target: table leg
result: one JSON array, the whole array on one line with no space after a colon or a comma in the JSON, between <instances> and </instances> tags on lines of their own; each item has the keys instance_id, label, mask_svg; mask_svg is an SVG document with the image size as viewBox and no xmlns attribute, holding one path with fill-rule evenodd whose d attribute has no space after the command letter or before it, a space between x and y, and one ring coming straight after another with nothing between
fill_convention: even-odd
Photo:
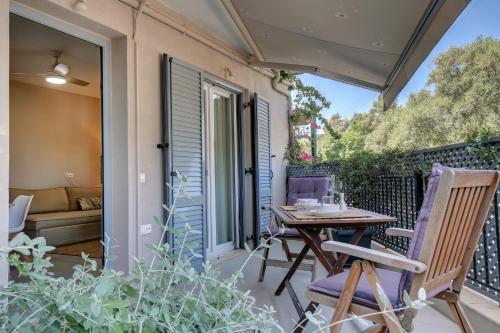
<instances>
[{"instance_id":1,"label":"table leg","mask_svg":"<svg viewBox=\"0 0 500 333\"><path fill-rule=\"evenodd\" d=\"M285 283L287 290L292 300L292 302L300 318L304 313L304 311L300 302L290 282L290 280L287 280Z\"/></svg>"},{"instance_id":2,"label":"table leg","mask_svg":"<svg viewBox=\"0 0 500 333\"><path fill-rule=\"evenodd\" d=\"M322 241L320 237L320 232L321 234L322 229L312 229L308 230L302 229L298 229L304 241L311 249L315 254L317 258L322 264L329 273L333 268L333 264L335 260L333 256L330 252L326 252L321 249L321 245Z\"/></svg>"},{"instance_id":3,"label":"table leg","mask_svg":"<svg viewBox=\"0 0 500 333\"><path fill-rule=\"evenodd\" d=\"M302 313L297 324L293 330L292 329L292 333L301 333L302 331L305 327L308 322L307 315L306 317L305 313L308 312L314 313L318 306L318 303L314 302L310 302L306 308Z\"/></svg>"},{"instance_id":4,"label":"table leg","mask_svg":"<svg viewBox=\"0 0 500 333\"><path fill-rule=\"evenodd\" d=\"M343 268L345 264L349 257L349 255L347 254L341 254L335 262L333 266L329 266L332 268L326 270L329 272L329 276L335 275L339 273L343 272ZM349 244L356 245L358 244L362 237L366 229L366 227L357 227L356 229L355 227L355 232L351 238L349 242Z\"/></svg>"},{"instance_id":5,"label":"table leg","mask_svg":"<svg viewBox=\"0 0 500 333\"><path fill-rule=\"evenodd\" d=\"M303 248L296 258L292 265L283 279L275 292L275 295L278 296L280 295L286 286L286 282L289 281L303 260L310 248L308 244L305 244Z\"/></svg>"}]
</instances>

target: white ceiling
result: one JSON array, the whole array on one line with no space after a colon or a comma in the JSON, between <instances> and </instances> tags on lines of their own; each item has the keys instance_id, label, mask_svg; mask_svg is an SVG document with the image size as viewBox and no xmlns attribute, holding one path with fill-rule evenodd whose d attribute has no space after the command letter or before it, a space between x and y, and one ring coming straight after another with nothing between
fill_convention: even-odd
<instances>
[{"instance_id":1,"label":"white ceiling","mask_svg":"<svg viewBox=\"0 0 500 333\"><path fill-rule=\"evenodd\" d=\"M164 5L210 32L227 44L237 49L246 54L250 54L251 52L244 39L241 35L229 14L220 0L160 0Z\"/></svg>"},{"instance_id":2,"label":"white ceiling","mask_svg":"<svg viewBox=\"0 0 500 333\"><path fill-rule=\"evenodd\" d=\"M313 66L383 87L389 74L396 64L431 0L307 0L232 0L233 4L262 52L266 61Z\"/></svg>"},{"instance_id":3,"label":"white ceiling","mask_svg":"<svg viewBox=\"0 0 500 333\"><path fill-rule=\"evenodd\" d=\"M425 58L470 0L161 0L165 5L211 32L245 53L257 55L256 66L309 72L334 79L382 91L390 104ZM252 41L245 43L234 21L243 23L244 36L249 35ZM235 13L226 10L227 6L234 8ZM248 50L253 43L258 49Z\"/></svg>"},{"instance_id":4,"label":"white ceiling","mask_svg":"<svg viewBox=\"0 0 500 333\"><path fill-rule=\"evenodd\" d=\"M46 82L43 76L27 76L10 75L12 80L43 86L49 88L92 97L100 98L100 48L96 45L18 16L11 14L10 19L10 73L46 73L49 66L54 62L53 51L62 51L60 62L67 64L72 68L68 76L77 78L89 82L88 86L78 86L73 84L53 85Z\"/></svg>"}]
</instances>

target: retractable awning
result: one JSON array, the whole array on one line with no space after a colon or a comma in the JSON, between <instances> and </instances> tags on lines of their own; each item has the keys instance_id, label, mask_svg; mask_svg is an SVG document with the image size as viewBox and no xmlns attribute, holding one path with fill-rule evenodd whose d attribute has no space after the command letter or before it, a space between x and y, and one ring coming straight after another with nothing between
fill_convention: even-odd
<instances>
[{"instance_id":1,"label":"retractable awning","mask_svg":"<svg viewBox=\"0 0 500 333\"><path fill-rule=\"evenodd\" d=\"M253 64L262 67L307 72L382 92L386 105L390 105L432 49L466 6L470 0L263 0L221 0L252 52Z\"/></svg>"}]
</instances>

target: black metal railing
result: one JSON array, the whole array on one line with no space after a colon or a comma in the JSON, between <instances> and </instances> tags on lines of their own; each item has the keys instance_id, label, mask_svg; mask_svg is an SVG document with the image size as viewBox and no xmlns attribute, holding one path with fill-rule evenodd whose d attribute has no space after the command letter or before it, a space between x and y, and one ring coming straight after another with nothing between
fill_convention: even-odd
<instances>
[{"instance_id":1,"label":"black metal railing","mask_svg":"<svg viewBox=\"0 0 500 333\"><path fill-rule=\"evenodd\" d=\"M385 236L386 227L396 227L413 229L424 196L426 180L424 175L420 173L410 175L399 175L398 174L371 176L369 188L350 190L350 179L344 180L347 199L351 205L392 216L397 217L397 222L387 225L375 227L373 239L384 246L400 253L406 253L409 243L407 238ZM500 187L497 191L483 230L473 262L470 268L466 283L470 287L500 303L500 222L499 218L500 202ZM413 163L421 165L430 165L438 162L444 165L457 168L500 170L500 164L498 160L500 153L500 138L496 137L483 143L481 149L467 144L459 144L413 152L407 155ZM287 168L287 175L292 176L320 176L336 174L338 163L329 163L312 165L292 165ZM491 158L495 153L498 158Z\"/></svg>"}]
</instances>

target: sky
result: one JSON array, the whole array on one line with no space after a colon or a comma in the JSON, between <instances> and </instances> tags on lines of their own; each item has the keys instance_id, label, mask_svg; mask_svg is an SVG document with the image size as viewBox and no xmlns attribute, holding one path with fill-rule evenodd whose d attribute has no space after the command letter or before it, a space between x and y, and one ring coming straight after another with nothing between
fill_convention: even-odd
<instances>
[{"instance_id":1,"label":"sky","mask_svg":"<svg viewBox=\"0 0 500 333\"><path fill-rule=\"evenodd\" d=\"M428 75L433 67L433 59L451 46L458 46L467 44L473 42L478 35L491 36L500 39L500 0L472 0L471 2L454 23L438 43L407 84L400 93L397 99L398 104L404 104L410 93L418 91L425 86ZM344 117L349 117L354 113L367 112L380 93L377 92L308 74L303 74L300 77L304 84L310 85L316 87L331 103L331 107L327 110L323 111L323 115L328 118L335 112L339 113Z\"/></svg>"}]
</instances>

